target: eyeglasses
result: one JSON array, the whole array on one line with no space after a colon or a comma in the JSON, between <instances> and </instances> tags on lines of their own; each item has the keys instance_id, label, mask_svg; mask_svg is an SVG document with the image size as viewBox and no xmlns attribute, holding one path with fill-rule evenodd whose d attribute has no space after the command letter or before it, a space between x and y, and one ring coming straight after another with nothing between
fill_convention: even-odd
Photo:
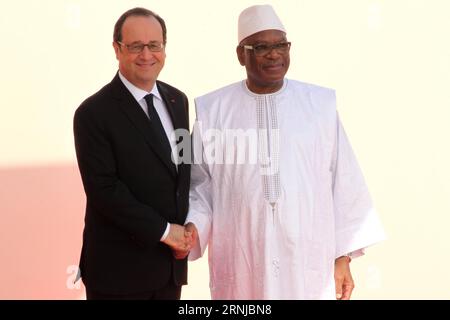
<instances>
[{"instance_id":1,"label":"eyeglasses","mask_svg":"<svg viewBox=\"0 0 450 320\"><path fill-rule=\"evenodd\" d=\"M130 53L132 53L137 54L142 52L146 46L147 46L150 51L153 52L161 52L165 46L164 43L163 43L156 41L151 41L147 44L145 44L138 42L133 43L129 44L125 44L121 42L117 41L118 44L126 47Z\"/></svg>"},{"instance_id":2,"label":"eyeglasses","mask_svg":"<svg viewBox=\"0 0 450 320\"><path fill-rule=\"evenodd\" d=\"M276 50L277 53L282 54L289 52L291 46L291 42L281 42L270 45L263 44L249 45L244 45L240 46L242 47L249 50L253 50L256 56L264 56L268 54L273 50Z\"/></svg>"}]
</instances>

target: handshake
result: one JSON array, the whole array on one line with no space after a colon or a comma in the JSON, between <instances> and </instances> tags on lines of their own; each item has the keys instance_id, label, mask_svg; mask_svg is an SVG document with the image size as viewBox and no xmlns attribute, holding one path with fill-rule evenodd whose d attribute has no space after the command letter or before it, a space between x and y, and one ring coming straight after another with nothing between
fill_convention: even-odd
<instances>
[{"instance_id":1,"label":"handshake","mask_svg":"<svg viewBox=\"0 0 450 320\"><path fill-rule=\"evenodd\" d=\"M187 257L191 248L195 246L198 240L198 233L196 228L193 223L189 223L183 226L176 224L170 224L170 230L168 235L163 242L171 248L174 256L177 259L183 259Z\"/></svg>"}]
</instances>

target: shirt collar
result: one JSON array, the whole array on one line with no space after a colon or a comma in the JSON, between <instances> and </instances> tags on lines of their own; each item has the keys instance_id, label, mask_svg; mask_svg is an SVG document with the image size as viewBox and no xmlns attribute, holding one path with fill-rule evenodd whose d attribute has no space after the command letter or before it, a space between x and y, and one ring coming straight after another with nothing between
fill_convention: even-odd
<instances>
[{"instance_id":1,"label":"shirt collar","mask_svg":"<svg viewBox=\"0 0 450 320\"><path fill-rule=\"evenodd\" d=\"M284 92L288 84L288 81L290 81L286 78L284 78L282 87L277 91L272 93L261 94L255 93L250 90L247 85L247 79L243 80L242 82L242 86L245 92L251 96L254 97L260 97L262 98L266 96L276 96Z\"/></svg>"},{"instance_id":2,"label":"shirt collar","mask_svg":"<svg viewBox=\"0 0 450 320\"><path fill-rule=\"evenodd\" d=\"M133 96L136 100L138 102L139 102L147 95L151 93L152 94L157 98L161 101L162 99L157 87L156 82L155 83L151 91L149 92L139 88L134 85L123 76L119 70L119 77L123 83Z\"/></svg>"}]
</instances>

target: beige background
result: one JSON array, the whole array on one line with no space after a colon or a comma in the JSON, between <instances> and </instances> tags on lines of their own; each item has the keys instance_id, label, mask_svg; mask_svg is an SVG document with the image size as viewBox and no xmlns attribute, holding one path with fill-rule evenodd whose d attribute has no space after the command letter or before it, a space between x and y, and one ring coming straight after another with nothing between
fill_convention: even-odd
<instances>
[{"instance_id":1,"label":"beige background","mask_svg":"<svg viewBox=\"0 0 450 320\"><path fill-rule=\"evenodd\" d=\"M187 93L192 105L194 97L243 78L244 74L235 57L237 15L242 9L258 2L248 1L167 0L163 1L18 0L0 2L0 84L1 96L0 121L0 299L83 299L83 289L69 285L74 273L71 265L77 265L83 224L84 195L75 161L72 130L73 112L82 101L112 79L117 67L111 43L113 26L120 14L133 6L144 6L159 13L168 25L167 65L159 78L180 88ZM291 66L288 77L337 89L339 112L364 172L376 205L388 235L388 240L370 249L365 257L352 262L356 286L354 299L450 299L450 166L450 125L450 2L446 0L304 0L264 1L273 4L288 30L288 39L292 41ZM190 283L183 291L183 299L209 299L207 257L190 264Z\"/></svg>"}]
</instances>

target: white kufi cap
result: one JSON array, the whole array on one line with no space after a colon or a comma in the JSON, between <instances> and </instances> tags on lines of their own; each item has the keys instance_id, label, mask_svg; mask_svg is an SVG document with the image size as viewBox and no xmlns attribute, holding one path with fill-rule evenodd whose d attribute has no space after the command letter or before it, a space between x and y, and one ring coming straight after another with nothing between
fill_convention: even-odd
<instances>
[{"instance_id":1,"label":"white kufi cap","mask_svg":"<svg viewBox=\"0 0 450 320\"><path fill-rule=\"evenodd\" d=\"M239 17L238 24L238 44L244 39L258 32L266 30L278 30L282 31L286 33L285 29L279 18L272 7L273 6L267 5L256 5L248 8L242 11Z\"/></svg>"}]
</instances>

